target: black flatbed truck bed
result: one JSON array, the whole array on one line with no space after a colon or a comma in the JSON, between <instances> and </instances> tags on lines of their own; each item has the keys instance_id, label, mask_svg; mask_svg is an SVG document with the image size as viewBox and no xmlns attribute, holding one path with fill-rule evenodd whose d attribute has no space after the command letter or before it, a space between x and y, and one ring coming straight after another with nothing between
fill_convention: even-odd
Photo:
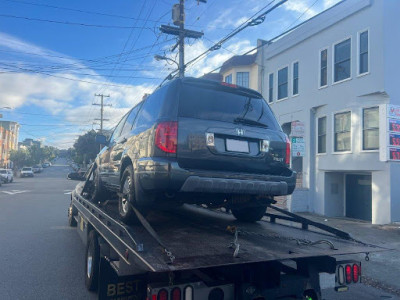
<instances>
[{"instance_id":1,"label":"black flatbed truck bed","mask_svg":"<svg viewBox=\"0 0 400 300\"><path fill-rule=\"evenodd\" d=\"M346 255L358 253L367 253L386 250L380 247L365 244L353 239L346 233L330 227L316 224L293 214L288 215L266 213L265 220L255 223L242 223L237 221L229 214L189 205L185 205L173 211L160 211L150 214L147 219L161 241L161 245L143 225L126 225L119 220L116 201L110 201L101 207L92 203L81 195L83 183L79 183L71 196L71 210L72 224L76 223L82 239L88 245L89 232L94 231L98 239L100 251L98 282L99 280L99 299L145 299L154 291L159 292L162 288L151 288L155 286L173 287L180 282L199 280L207 286L220 280L226 284L219 287L225 292L225 299L268 299L278 297L284 299L299 295L299 290L315 292L310 299L319 298L319 273L329 273L336 278L336 288L346 289L349 284L339 284L337 272L340 264L336 258ZM144 284L136 286L137 291L130 291L134 297L129 298L125 283L136 278ZM244 282L243 276L258 277L252 281ZM352 261L343 263L351 266L361 263ZM260 281L264 277L268 284L261 284L264 288L260 288ZM306 230L309 226L317 226L316 231ZM117 292L118 283L122 284L120 296ZM284 224L275 223L280 219L284 220ZM202 299L202 295L192 299ZM291 284L284 284L288 279ZM270 270L266 275L265 268ZM228 294L231 289L234 294ZM259 294L262 298L254 297Z\"/></svg>"}]
</instances>

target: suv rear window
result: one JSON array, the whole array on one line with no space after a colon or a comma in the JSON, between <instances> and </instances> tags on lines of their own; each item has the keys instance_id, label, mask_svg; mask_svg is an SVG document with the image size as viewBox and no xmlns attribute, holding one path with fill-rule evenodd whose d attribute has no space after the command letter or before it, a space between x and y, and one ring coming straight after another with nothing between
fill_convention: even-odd
<instances>
[{"instance_id":1,"label":"suv rear window","mask_svg":"<svg viewBox=\"0 0 400 300\"><path fill-rule=\"evenodd\" d=\"M281 130L270 108L263 98L258 98L252 95L248 95L241 93L232 93L227 91L203 88L193 85L183 85L181 92L179 104L179 116L201 119L224 121L233 123L236 118L243 118L264 124L267 128L275 130Z\"/></svg>"},{"instance_id":2,"label":"suv rear window","mask_svg":"<svg viewBox=\"0 0 400 300\"><path fill-rule=\"evenodd\" d=\"M29 168L23 168L22 171L31 171L33 169Z\"/></svg>"},{"instance_id":3,"label":"suv rear window","mask_svg":"<svg viewBox=\"0 0 400 300\"><path fill-rule=\"evenodd\" d=\"M0 174L7 174L7 171L5 170L0 170Z\"/></svg>"}]
</instances>

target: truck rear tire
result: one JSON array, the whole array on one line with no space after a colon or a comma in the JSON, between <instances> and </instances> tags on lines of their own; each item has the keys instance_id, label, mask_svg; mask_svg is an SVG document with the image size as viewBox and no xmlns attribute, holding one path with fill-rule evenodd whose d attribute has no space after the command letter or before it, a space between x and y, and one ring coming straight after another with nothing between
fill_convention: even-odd
<instances>
[{"instance_id":1,"label":"truck rear tire","mask_svg":"<svg viewBox=\"0 0 400 300\"><path fill-rule=\"evenodd\" d=\"M100 252L98 240L98 237L94 229L89 232L86 250L85 269L85 285L89 291L93 291L97 290L98 284L99 268L100 256Z\"/></svg>"},{"instance_id":2,"label":"truck rear tire","mask_svg":"<svg viewBox=\"0 0 400 300\"><path fill-rule=\"evenodd\" d=\"M265 213L266 212L267 206L263 205L261 206L248 207L237 209L232 209L232 213L237 220L245 222L255 222L261 220Z\"/></svg>"}]
</instances>

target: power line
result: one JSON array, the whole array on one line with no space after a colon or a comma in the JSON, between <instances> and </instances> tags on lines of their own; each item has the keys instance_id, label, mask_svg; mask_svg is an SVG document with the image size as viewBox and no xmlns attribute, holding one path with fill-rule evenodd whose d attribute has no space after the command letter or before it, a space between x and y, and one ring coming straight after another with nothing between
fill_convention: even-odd
<instances>
[{"instance_id":1,"label":"power line","mask_svg":"<svg viewBox=\"0 0 400 300\"><path fill-rule=\"evenodd\" d=\"M80 26L89 27L102 28L123 29L142 28L140 27L125 26L113 25L93 24L80 23L76 22L62 21L46 19L44 19L29 17L18 16L14 15L0 14L0 17L8 18L21 19L29 21L43 22L59 24L66 25ZM147 27L148 28L143 28L146 29L151 30L151 28Z\"/></svg>"},{"instance_id":2,"label":"power line","mask_svg":"<svg viewBox=\"0 0 400 300\"><path fill-rule=\"evenodd\" d=\"M108 120L109 119L104 119L103 115L104 113L104 106L113 106L110 104L104 104L103 99L104 97L108 98L111 96L109 95L99 94L95 94L96 97L100 97L101 99L101 100L100 104L94 103L91 105L100 106L100 119L94 119L96 120L100 120L100 133L103 133L103 122Z\"/></svg>"}]
</instances>

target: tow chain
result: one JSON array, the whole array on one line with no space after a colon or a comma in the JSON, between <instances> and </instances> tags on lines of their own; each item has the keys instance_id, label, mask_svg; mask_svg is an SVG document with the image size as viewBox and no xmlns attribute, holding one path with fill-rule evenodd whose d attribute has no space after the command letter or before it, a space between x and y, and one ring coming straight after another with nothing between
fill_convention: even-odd
<instances>
[{"instance_id":1,"label":"tow chain","mask_svg":"<svg viewBox=\"0 0 400 300\"><path fill-rule=\"evenodd\" d=\"M302 239L290 237L283 236L276 234L266 234L254 232L243 230L240 229L235 226L227 226L226 230L231 233L235 234L235 236L238 235L245 236L258 236L270 239L275 239L287 241L292 241L296 242L299 246L301 245L310 246L324 243L329 245L331 249L335 249L334 245L331 241L327 240L319 240L314 242L310 240L306 239ZM235 238L233 243L231 243L231 245L238 241L236 237Z\"/></svg>"}]
</instances>

